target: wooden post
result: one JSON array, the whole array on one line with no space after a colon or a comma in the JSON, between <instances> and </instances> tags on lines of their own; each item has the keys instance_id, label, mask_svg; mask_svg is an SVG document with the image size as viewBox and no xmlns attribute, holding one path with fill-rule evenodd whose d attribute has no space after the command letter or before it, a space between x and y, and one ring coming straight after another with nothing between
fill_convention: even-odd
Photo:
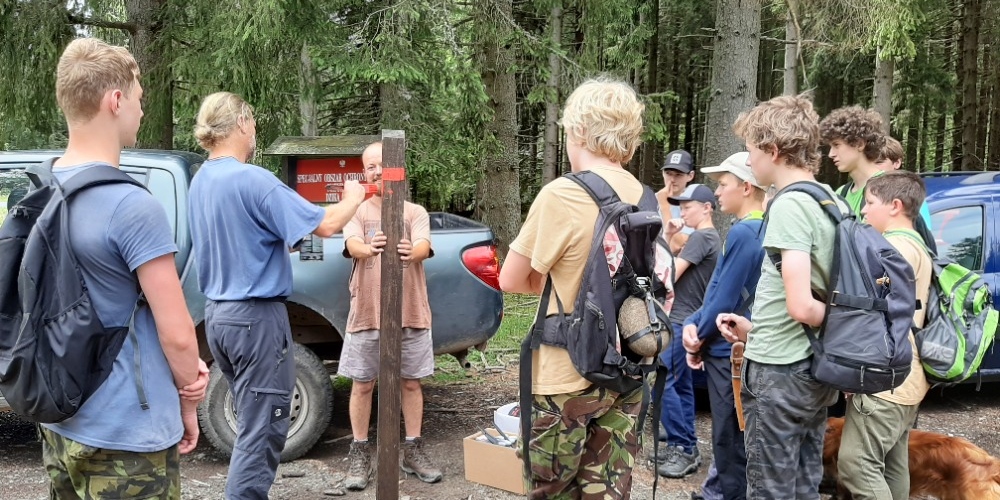
<instances>
[{"instance_id":1,"label":"wooden post","mask_svg":"<svg viewBox=\"0 0 1000 500\"><path fill-rule=\"evenodd\" d=\"M399 130L382 130L383 149L382 168L383 193L382 204L382 229L388 239L381 260L381 298L379 351L380 363L378 382L378 398L376 498L380 500L399 499L399 455L400 445L401 387L400 366L401 360L403 267L396 248L404 233L404 202L407 194L405 163L405 133Z\"/></svg>"}]
</instances>

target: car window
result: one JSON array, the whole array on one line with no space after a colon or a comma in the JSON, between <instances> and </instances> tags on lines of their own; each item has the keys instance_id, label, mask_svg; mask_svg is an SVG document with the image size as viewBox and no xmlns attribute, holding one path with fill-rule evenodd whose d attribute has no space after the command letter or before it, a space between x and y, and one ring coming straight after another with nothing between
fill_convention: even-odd
<instances>
[{"instance_id":1,"label":"car window","mask_svg":"<svg viewBox=\"0 0 1000 500\"><path fill-rule=\"evenodd\" d=\"M940 255L945 256L971 270L983 270L983 252L984 208L980 205L944 209L932 214L932 225L933 231Z\"/></svg>"},{"instance_id":2,"label":"car window","mask_svg":"<svg viewBox=\"0 0 1000 500\"><path fill-rule=\"evenodd\" d=\"M22 169L0 169L0 220L5 218L9 209L27 193L29 182Z\"/></svg>"}]
</instances>

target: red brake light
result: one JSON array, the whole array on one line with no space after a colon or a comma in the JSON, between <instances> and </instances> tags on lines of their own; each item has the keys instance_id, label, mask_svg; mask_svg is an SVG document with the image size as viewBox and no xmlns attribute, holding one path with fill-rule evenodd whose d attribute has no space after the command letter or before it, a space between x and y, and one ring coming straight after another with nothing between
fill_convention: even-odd
<instances>
[{"instance_id":1,"label":"red brake light","mask_svg":"<svg viewBox=\"0 0 1000 500\"><path fill-rule=\"evenodd\" d=\"M495 245L484 245L470 248L465 250L462 254L462 260L464 265L479 279L489 286L499 291L499 262Z\"/></svg>"}]
</instances>

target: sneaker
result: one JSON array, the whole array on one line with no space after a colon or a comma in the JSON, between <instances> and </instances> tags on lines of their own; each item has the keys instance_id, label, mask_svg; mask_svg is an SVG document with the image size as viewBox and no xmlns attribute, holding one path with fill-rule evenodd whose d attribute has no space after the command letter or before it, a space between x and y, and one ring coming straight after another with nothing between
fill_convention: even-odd
<instances>
[{"instance_id":1,"label":"sneaker","mask_svg":"<svg viewBox=\"0 0 1000 500\"><path fill-rule=\"evenodd\" d=\"M343 484L346 489L356 491L365 490L372 472L371 444L369 441L363 442L353 441L351 444L348 457L350 461L349 471Z\"/></svg>"},{"instance_id":2,"label":"sneaker","mask_svg":"<svg viewBox=\"0 0 1000 500\"><path fill-rule=\"evenodd\" d=\"M409 474L414 474L422 481L429 483L436 483L442 479L442 472L431 464L431 461L422 448L423 440L419 437L411 441L405 441L402 443L403 459L400 469Z\"/></svg>"},{"instance_id":3,"label":"sneaker","mask_svg":"<svg viewBox=\"0 0 1000 500\"><path fill-rule=\"evenodd\" d=\"M682 478L696 472L701 463L701 456L696 446L691 454L685 453L682 447L676 446L669 449L669 454L666 460L662 465L658 466L657 471L659 475L670 478Z\"/></svg>"}]
</instances>

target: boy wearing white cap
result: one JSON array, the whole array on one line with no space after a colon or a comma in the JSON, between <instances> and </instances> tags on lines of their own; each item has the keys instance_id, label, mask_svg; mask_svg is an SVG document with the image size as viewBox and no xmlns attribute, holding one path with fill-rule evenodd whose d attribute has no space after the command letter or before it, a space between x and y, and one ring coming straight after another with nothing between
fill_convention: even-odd
<instances>
[{"instance_id":1,"label":"boy wearing white cap","mask_svg":"<svg viewBox=\"0 0 1000 500\"><path fill-rule=\"evenodd\" d=\"M761 231L765 190L760 186L747 165L748 153L742 152L731 156L719 165L700 170L719 183L715 193L720 211L738 218L728 233L722 251L708 285L702 306L684 321L683 334L683 345L687 353L687 363L692 369L705 369L711 406L713 454L722 496L726 500L741 500L746 498L746 456L743 433L740 429L734 403L730 357L731 346L721 335L715 323L717 314L736 311L745 314L754 295L764 254ZM710 498L709 488L705 485L702 492L705 498Z\"/></svg>"}]
</instances>

